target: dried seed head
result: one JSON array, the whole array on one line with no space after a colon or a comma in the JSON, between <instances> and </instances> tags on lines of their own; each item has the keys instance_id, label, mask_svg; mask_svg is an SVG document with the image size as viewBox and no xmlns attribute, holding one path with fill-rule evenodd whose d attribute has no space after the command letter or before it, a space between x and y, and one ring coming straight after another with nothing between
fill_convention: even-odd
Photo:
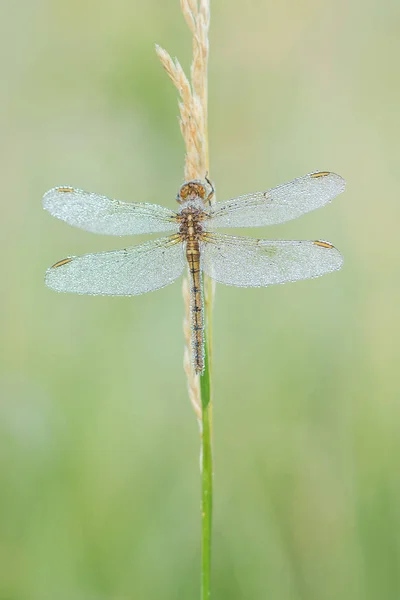
<instances>
[{"instance_id":1,"label":"dried seed head","mask_svg":"<svg viewBox=\"0 0 400 600\"><path fill-rule=\"evenodd\" d=\"M181 9L186 22L192 34L193 57L190 71L191 77L189 81L177 59L173 60L166 50L156 45L156 51L161 63L178 91L180 98L179 106L180 116L180 127L186 150L184 175L186 183L181 187L177 197L178 203L194 198L210 201L213 196L205 185L204 180L209 170L208 161L207 106L208 33L210 18L210 0L181 0ZM192 367L190 333L190 321L188 317L190 308L190 295L187 280L185 279L183 291L186 315L184 326L186 345L184 363L188 379L189 395L199 421L201 417L201 406L199 380ZM205 297L206 303L212 301L206 289Z\"/></svg>"}]
</instances>

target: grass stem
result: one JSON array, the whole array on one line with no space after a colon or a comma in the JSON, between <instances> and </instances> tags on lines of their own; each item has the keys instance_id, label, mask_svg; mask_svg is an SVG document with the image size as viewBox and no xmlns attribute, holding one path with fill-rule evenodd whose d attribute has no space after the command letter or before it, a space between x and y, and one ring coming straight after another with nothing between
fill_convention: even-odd
<instances>
[{"instance_id":1,"label":"grass stem","mask_svg":"<svg viewBox=\"0 0 400 600\"><path fill-rule=\"evenodd\" d=\"M166 50L157 45L156 51L163 66L179 93L180 126L186 149L185 164L185 181L196 179L204 180L209 172L208 127L207 121L208 59L209 50L208 37L210 18L210 0L180 0L182 12L193 37L193 54L189 80L177 59L172 59ZM199 376L194 372L191 347L190 293L187 278L183 281L183 293L185 304L184 328L186 343L184 358L184 366L188 379L188 393L200 425L201 437L201 544L201 600L209 600L210 596L213 477L212 442L211 350L211 320L213 293L213 284L209 278L205 276L202 283L205 303L204 333L205 345L205 366L203 374Z\"/></svg>"},{"instance_id":2,"label":"grass stem","mask_svg":"<svg viewBox=\"0 0 400 600\"><path fill-rule=\"evenodd\" d=\"M205 336L205 367L204 372L200 377L200 389L202 410L201 427L201 534L202 538L201 543L201 600L209 600L210 596L211 562L212 516L213 484L212 430L212 415L211 392L210 367L210 361L209 330L207 326L208 319L206 317Z\"/></svg>"}]
</instances>

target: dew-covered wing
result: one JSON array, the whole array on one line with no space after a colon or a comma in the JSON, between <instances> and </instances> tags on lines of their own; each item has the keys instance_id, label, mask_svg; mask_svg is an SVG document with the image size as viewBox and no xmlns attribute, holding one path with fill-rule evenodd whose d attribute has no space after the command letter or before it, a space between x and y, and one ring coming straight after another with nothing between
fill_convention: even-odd
<instances>
[{"instance_id":1,"label":"dew-covered wing","mask_svg":"<svg viewBox=\"0 0 400 600\"><path fill-rule=\"evenodd\" d=\"M66 258L60 261L47 270L45 280L46 285L56 291L82 294L126 296L141 294L164 287L171 283L182 274L185 266L185 258L182 244L179 239L172 237L149 241L140 245L119 250L98 253Z\"/></svg>"},{"instance_id":2,"label":"dew-covered wing","mask_svg":"<svg viewBox=\"0 0 400 600\"><path fill-rule=\"evenodd\" d=\"M328 242L318 241L274 241L209 233L204 238L201 248L201 265L203 271L217 281L224 284L242 287L257 287L318 277L341 268L343 261L342 257L338 250Z\"/></svg>"},{"instance_id":3,"label":"dew-covered wing","mask_svg":"<svg viewBox=\"0 0 400 600\"><path fill-rule=\"evenodd\" d=\"M67 186L61 186L50 190L43 196L43 206L54 216L72 225L94 233L113 235L127 235L169 231L177 231L179 227L176 220L176 213L164 207L155 204L145 203L130 203L112 199L107 197Z\"/></svg>"},{"instance_id":4,"label":"dew-covered wing","mask_svg":"<svg viewBox=\"0 0 400 600\"><path fill-rule=\"evenodd\" d=\"M213 205L210 210L210 219L207 224L207 228L212 230L221 227L247 227L271 225L294 219L302 215L325 205L345 189L345 180L335 173L325 172L315 172L269 190L245 195Z\"/></svg>"}]
</instances>

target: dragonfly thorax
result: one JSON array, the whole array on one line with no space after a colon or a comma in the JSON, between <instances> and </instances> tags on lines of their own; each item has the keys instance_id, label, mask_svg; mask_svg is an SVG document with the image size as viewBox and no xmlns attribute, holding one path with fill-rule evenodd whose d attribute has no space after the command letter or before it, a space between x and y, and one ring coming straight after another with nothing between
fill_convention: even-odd
<instances>
[{"instance_id":1,"label":"dragonfly thorax","mask_svg":"<svg viewBox=\"0 0 400 600\"><path fill-rule=\"evenodd\" d=\"M181 210L179 216L180 227L179 228L179 232L183 240L187 241L200 239L204 230L203 222L207 215L204 210L205 209L198 206L197 202L185 202L185 204Z\"/></svg>"}]
</instances>

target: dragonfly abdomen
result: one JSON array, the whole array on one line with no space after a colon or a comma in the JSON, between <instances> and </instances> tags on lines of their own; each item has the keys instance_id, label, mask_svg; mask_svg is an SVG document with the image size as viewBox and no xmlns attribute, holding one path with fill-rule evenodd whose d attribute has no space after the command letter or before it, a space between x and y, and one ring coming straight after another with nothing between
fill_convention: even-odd
<instances>
[{"instance_id":1,"label":"dragonfly abdomen","mask_svg":"<svg viewBox=\"0 0 400 600\"><path fill-rule=\"evenodd\" d=\"M204 321L204 308L200 264L200 252L199 241L195 239L187 241L186 250L186 255L188 262L190 277L190 299L192 355L194 368L196 373L201 373L204 369L204 335L203 331Z\"/></svg>"}]
</instances>

